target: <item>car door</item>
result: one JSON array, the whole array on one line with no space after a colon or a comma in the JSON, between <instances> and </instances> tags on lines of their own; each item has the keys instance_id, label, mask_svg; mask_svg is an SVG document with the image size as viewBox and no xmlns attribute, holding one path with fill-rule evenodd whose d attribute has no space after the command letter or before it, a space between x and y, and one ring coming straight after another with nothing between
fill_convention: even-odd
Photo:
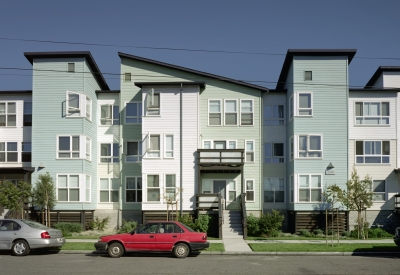
<instances>
[{"instance_id":1,"label":"car door","mask_svg":"<svg viewBox=\"0 0 400 275\"><path fill-rule=\"evenodd\" d=\"M138 227L134 234L131 234L127 241L126 246L127 250L136 251L150 250L154 250L155 248L156 233L158 230L158 223L148 223L139 227Z\"/></svg>"},{"instance_id":2,"label":"car door","mask_svg":"<svg viewBox=\"0 0 400 275\"><path fill-rule=\"evenodd\" d=\"M0 249L11 249L12 241L18 237L21 226L17 223L11 220L2 220L0 226Z\"/></svg>"},{"instance_id":3,"label":"car door","mask_svg":"<svg viewBox=\"0 0 400 275\"><path fill-rule=\"evenodd\" d=\"M180 240L181 236L181 229L174 223L160 223L159 231L156 235L156 239L155 246L156 250L161 251L171 251L173 246L176 242Z\"/></svg>"}]
</instances>

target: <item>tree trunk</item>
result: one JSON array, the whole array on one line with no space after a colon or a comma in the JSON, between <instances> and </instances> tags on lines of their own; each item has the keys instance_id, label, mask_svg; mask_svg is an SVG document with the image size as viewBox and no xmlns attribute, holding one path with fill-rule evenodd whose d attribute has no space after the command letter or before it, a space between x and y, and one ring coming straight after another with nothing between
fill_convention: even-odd
<instances>
[{"instance_id":1,"label":"tree trunk","mask_svg":"<svg viewBox=\"0 0 400 275\"><path fill-rule=\"evenodd\" d=\"M48 220L48 227L52 226L51 225L50 218L50 210L47 206L47 211L48 217L47 222Z\"/></svg>"}]
</instances>

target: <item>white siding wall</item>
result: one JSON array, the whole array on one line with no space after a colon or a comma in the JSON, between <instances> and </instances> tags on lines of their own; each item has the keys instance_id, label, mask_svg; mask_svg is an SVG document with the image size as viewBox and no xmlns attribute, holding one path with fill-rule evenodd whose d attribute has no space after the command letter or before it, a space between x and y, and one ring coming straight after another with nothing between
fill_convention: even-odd
<instances>
[{"instance_id":1,"label":"white siding wall","mask_svg":"<svg viewBox=\"0 0 400 275\"><path fill-rule=\"evenodd\" d=\"M398 72L384 72L383 75L383 88L399 88L400 86L400 73Z\"/></svg>"}]
</instances>

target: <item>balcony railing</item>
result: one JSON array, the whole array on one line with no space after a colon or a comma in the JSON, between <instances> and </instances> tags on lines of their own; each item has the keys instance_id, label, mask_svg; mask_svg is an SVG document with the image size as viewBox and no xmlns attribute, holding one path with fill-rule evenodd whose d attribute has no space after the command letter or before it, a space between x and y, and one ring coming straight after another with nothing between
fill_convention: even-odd
<instances>
[{"instance_id":1,"label":"balcony railing","mask_svg":"<svg viewBox=\"0 0 400 275\"><path fill-rule=\"evenodd\" d=\"M198 160L199 165L243 165L244 161L244 149L198 149Z\"/></svg>"},{"instance_id":2,"label":"balcony railing","mask_svg":"<svg viewBox=\"0 0 400 275\"><path fill-rule=\"evenodd\" d=\"M397 194L393 197L395 197L395 210L400 211L400 194Z\"/></svg>"}]
</instances>

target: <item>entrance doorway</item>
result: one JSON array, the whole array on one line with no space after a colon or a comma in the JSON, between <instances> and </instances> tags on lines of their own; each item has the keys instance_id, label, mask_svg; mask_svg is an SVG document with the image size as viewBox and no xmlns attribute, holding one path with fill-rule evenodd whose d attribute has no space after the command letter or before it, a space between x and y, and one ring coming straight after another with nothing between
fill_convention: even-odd
<instances>
[{"instance_id":1,"label":"entrance doorway","mask_svg":"<svg viewBox=\"0 0 400 275\"><path fill-rule=\"evenodd\" d=\"M223 200L223 209L227 208L226 207L225 202L226 204L225 192L226 184L226 180L214 180L213 183L213 193L220 194Z\"/></svg>"}]
</instances>

